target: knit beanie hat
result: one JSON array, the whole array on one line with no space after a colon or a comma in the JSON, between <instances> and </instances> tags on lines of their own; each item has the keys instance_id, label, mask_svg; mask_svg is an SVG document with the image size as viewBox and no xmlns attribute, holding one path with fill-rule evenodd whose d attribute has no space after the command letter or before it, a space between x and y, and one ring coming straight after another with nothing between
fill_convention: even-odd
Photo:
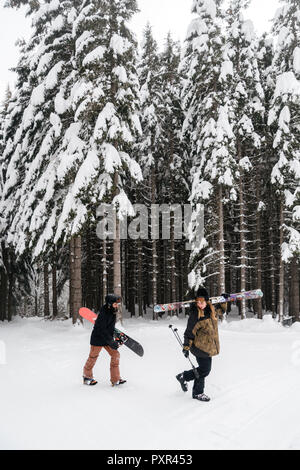
<instances>
[{"instance_id":1,"label":"knit beanie hat","mask_svg":"<svg viewBox=\"0 0 300 470\"><path fill-rule=\"evenodd\" d=\"M204 288L200 288L202 287L198 288L197 292L196 293L196 298L203 298L207 301L209 300L209 296L207 290Z\"/></svg>"},{"instance_id":2,"label":"knit beanie hat","mask_svg":"<svg viewBox=\"0 0 300 470\"><path fill-rule=\"evenodd\" d=\"M122 297L118 295L114 294L108 294L105 298L105 302L108 306L112 306L113 303L118 303L122 301Z\"/></svg>"}]
</instances>

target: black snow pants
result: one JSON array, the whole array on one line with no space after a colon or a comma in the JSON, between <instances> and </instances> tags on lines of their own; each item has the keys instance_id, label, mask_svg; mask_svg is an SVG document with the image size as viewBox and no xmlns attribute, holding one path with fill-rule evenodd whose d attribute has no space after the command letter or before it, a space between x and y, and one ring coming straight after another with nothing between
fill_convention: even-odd
<instances>
[{"instance_id":1,"label":"black snow pants","mask_svg":"<svg viewBox=\"0 0 300 470\"><path fill-rule=\"evenodd\" d=\"M184 380L188 382L194 380L193 391L193 397L203 393L205 384L205 379L209 374L211 370L212 362L212 357L206 357L204 358L200 357L196 357L198 365L197 372L198 370L199 377L197 380L195 377L194 370L185 371L183 374Z\"/></svg>"}]
</instances>

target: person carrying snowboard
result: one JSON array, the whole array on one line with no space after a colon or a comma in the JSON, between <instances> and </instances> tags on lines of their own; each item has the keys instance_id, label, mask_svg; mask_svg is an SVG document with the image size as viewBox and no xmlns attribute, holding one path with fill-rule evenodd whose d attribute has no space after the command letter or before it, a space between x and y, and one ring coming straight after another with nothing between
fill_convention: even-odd
<instances>
[{"instance_id":1,"label":"person carrying snowboard","mask_svg":"<svg viewBox=\"0 0 300 470\"><path fill-rule=\"evenodd\" d=\"M122 300L120 296L114 294L110 294L105 297L105 305L103 305L97 318L91 335L90 344L90 353L83 370L83 383L87 385L96 385L97 381L93 377L93 370L101 350L104 348L111 357L110 368L110 378L112 386L124 384L126 380L121 379L119 367L120 355L118 349L122 342L114 340L114 332L118 308Z\"/></svg>"},{"instance_id":2,"label":"person carrying snowboard","mask_svg":"<svg viewBox=\"0 0 300 470\"><path fill-rule=\"evenodd\" d=\"M226 312L227 304L219 304L215 307L210 303L207 291L203 288L199 288L196 294L195 302L191 304L189 317L186 329L184 335L183 352L186 358L190 352L195 356L198 364L197 373L198 371L198 379L193 369L178 374L176 378L180 383L182 390L186 392L188 389L187 382L194 380L192 395L193 399L206 402L210 401L210 398L204 393L205 379L210 373L212 365L212 357L218 355L220 351L220 347L218 329L218 315L223 316L223 313ZM222 294L225 298L229 297L228 294Z\"/></svg>"}]
</instances>

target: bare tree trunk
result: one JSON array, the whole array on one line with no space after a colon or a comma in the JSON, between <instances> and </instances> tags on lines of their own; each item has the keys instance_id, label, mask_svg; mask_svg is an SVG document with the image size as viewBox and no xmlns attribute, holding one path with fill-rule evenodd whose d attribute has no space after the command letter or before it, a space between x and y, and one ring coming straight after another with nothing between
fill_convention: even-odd
<instances>
[{"instance_id":1,"label":"bare tree trunk","mask_svg":"<svg viewBox=\"0 0 300 470\"><path fill-rule=\"evenodd\" d=\"M174 212L170 212L170 256L169 260L170 264L170 302L175 302L176 300L176 274L175 253L175 249L174 228Z\"/></svg>"},{"instance_id":2,"label":"bare tree trunk","mask_svg":"<svg viewBox=\"0 0 300 470\"><path fill-rule=\"evenodd\" d=\"M34 299L35 305L35 316L38 316L38 293L36 289L35 291L35 295Z\"/></svg>"},{"instance_id":3,"label":"bare tree trunk","mask_svg":"<svg viewBox=\"0 0 300 470\"><path fill-rule=\"evenodd\" d=\"M74 237L72 237L69 243L70 250L69 255L69 312L70 318L73 318L74 304L74 280L75 274L74 276L75 270L75 254Z\"/></svg>"},{"instance_id":4,"label":"bare tree trunk","mask_svg":"<svg viewBox=\"0 0 300 470\"><path fill-rule=\"evenodd\" d=\"M158 256L157 251L157 242L156 240L152 240L152 268L153 272L152 276L152 300L153 306L157 304L158 300L157 279L157 273L158 275L157 268L157 260ZM158 319L158 315L157 313L153 313L153 319L156 320Z\"/></svg>"},{"instance_id":5,"label":"bare tree trunk","mask_svg":"<svg viewBox=\"0 0 300 470\"><path fill-rule=\"evenodd\" d=\"M52 313L54 318L56 318L58 314L57 295L57 270L56 255L56 251L54 251L54 258L52 266Z\"/></svg>"},{"instance_id":6,"label":"bare tree trunk","mask_svg":"<svg viewBox=\"0 0 300 470\"><path fill-rule=\"evenodd\" d=\"M279 269L279 292L278 315L278 321L281 322L283 318L284 312L284 291L285 275L284 270L285 272L285 266L284 262L282 258L282 252L281 252L284 240L284 231L283 233L284 226L283 228L284 222L284 209L283 200L281 200L280 207L280 225L279 234L280 232L279 239L280 256Z\"/></svg>"},{"instance_id":7,"label":"bare tree trunk","mask_svg":"<svg viewBox=\"0 0 300 470\"><path fill-rule=\"evenodd\" d=\"M3 242L1 247L0 245L0 251L2 248L3 260L3 266L0 270L0 320L3 321L7 319L8 318L7 309L8 300L7 297L9 280L8 279L8 271L7 254L7 250L4 245L4 243Z\"/></svg>"},{"instance_id":8,"label":"bare tree trunk","mask_svg":"<svg viewBox=\"0 0 300 470\"><path fill-rule=\"evenodd\" d=\"M119 222L118 217L116 217L115 238L114 236L113 245L113 266L114 272L113 281L114 289L114 293L118 295L121 295L121 260L120 239L120 226Z\"/></svg>"},{"instance_id":9,"label":"bare tree trunk","mask_svg":"<svg viewBox=\"0 0 300 470\"><path fill-rule=\"evenodd\" d=\"M225 292L225 259L224 236L224 222L223 203L223 199L222 188L223 187L219 186L218 191L218 205L219 229L218 234L219 240L219 255L220 259L219 264L219 284L218 289L219 293Z\"/></svg>"},{"instance_id":10,"label":"bare tree trunk","mask_svg":"<svg viewBox=\"0 0 300 470\"><path fill-rule=\"evenodd\" d=\"M244 190L244 183L243 185L244 173L241 167L240 172L240 176L239 199L239 208L240 230L240 291L242 292L246 290L246 243L245 236L246 230L245 213ZM240 300L241 314L241 319L246 319L246 304L245 299ZM241 159L241 146L239 142L239 146L238 153Z\"/></svg>"},{"instance_id":11,"label":"bare tree trunk","mask_svg":"<svg viewBox=\"0 0 300 470\"><path fill-rule=\"evenodd\" d=\"M142 268L143 265L142 260L142 255L143 257L142 250L142 240L138 238L137 243L138 251L137 255L138 259L137 266L137 271L138 289L137 293L138 307L138 312L139 316L143 316L143 286L142 273L143 275Z\"/></svg>"},{"instance_id":12,"label":"bare tree trunk","mask_svg":"<svg viewBox=\"0 0 300 470\"><path fill-rule=\"evenodd\" d=\"M121 296L122 292L121 265L121 252L120 229L120 223L117 212L116 214L115 221L115 230L113 242L113 288L114 294ZM122 321L122 308L119 308L117 315L117 321ZM115 194L119 193L117 185L118 177L117 172L115 175Z\"/></svg>"},{"instance_id":13,"label":"bare tree trunk","mask_svg":"<svg viewBox=\"0 0 300 470\"><path fill-rule=\"evenodd\" d=\"M128 308L130 312L132 317L135 316L135 307L136 289L137 281L136 283L135 254L135 246L136 242L134 240L130 240L128 243L129 260L128 263L129 278L128 295Z\"/></svg>"},{"instance_id":14,"label":"bare tree trunk","mask_svg":"<svg viewBox=\"0 0 300 470\"><path fill-rule=\"evenodd\" d=\"M297 257L295 256L294 256L291 262L290 269L290 315L294 317L295 320L299 322L300 320L300 316L299 293L299 265L297 261Z\"/></svg>"},{"instance_id":15,"label":"bare tree trunk","mask_svg":"<svg viewBox=\"0 0 300 470\"><path fill-rule=\"evenodd\" d=\"M155 232L157 221L156 219L151 218L151 234L152 254L151 252L152 258L152 298L153 306L157 304L158 298L157 282L158 268L157 259L158 261L157 245L157 241L155 237ZM153 165L151 172L151 202L153 206L156 202L156 185L155 168ZM153 312L153 320L158 320L158 314Z\"/></svg>"},{"instance_id":16,"label":"bare tree trunk","mask_svg":"<svg viewBox=\"0 0 300 470\"><path fill-rule=\"evenodd\" d=\"M48 264L46 263L44 263L44 315L45 317L49 317L50 315L49 296L49 281Z\"/></svg>"},{"instance_id":17,"label":"bare tree trunk","mask_svg":"<svg viewBox=\"0 0 300 470\"><path fill-rule=\"evenodd\" d=\"M0 274L0 320L3 321L8 318L7 317L7 275L4 269L2 267Z\"/></svg>"},{"instance_id":18,"label":"bare tree trunk","mask_svg":"<svg viewBox=\"0 0 300 470\"><path fill-rule=\"evenodd\" d=\"M108 293L108 268L107 249L107 242L108 241L104 240L102 242L102 283L103 297L103 301Z\"/></svg>"},{"instance_id":19,"label":"bare tree trunk","mask_svg":"<svg viewBox=\"0 0 300 470\"><path fill-rule=\"evenodd\" d=\"M81 322L82 321L79 315L79 310L82 306L82 299L81 266L81 236L73 236L70 241L70 315L74 325L79 318Z\"/></svg>"},{"instance_id":20,"label":"bare tree trunk","mask_svg":"<svg viewBox=\"0 0 300 470\"><path fill-rule=\"evenodd\" d=\"M7 294L7 320L10 322L12 320L13 312L13 293L14 277L12 265L12 254L10 251L8 254L9 261L7 281L8 281Z\"/></svg>"},{"instance_id":21,"label":"bare tree trunk","mask_svg":"<svg viewBox=\"0 0 300 470\"><path fill-rule=\"evenodd\" d=\"M120 230L120 223L117 212L116 214L115 221L115 229L113 243L113 289L115 294L121 295L121 253ZM114 193L115 197L119 192L118 185L118 173L116 172L114 176L114 186L115 188Z\"/></svg>"},{"instance_id":22,"label":"bare tree trunk","mask_svg":"<svg viewBox=\"0 0 300 470\"><path fill-rule=\"evenodd\" d=\"M256 267L256 279L257 283L256 288L261 290L262 286L262 258L261 235L261 218L259 210L256 215L256 256L257 260ZM260 172L261 168L259 164L257 168L256 179L256 198L258 203L260 200L260 176L261 178ZM262 309L262 302L261 298L256 300L256 308L258 320L263 318Z\"/></svg>"},{"instance_id":23,"label":"bare tree trunk","mask_svg":"<svg viewBox=\"0 0 300 470\"><path fill-rule=\"evenodd\" d=\"M81 263L81 236L75 236L74 239L74 278L73 283L74 281L73 290L73 307L72 316L73 324L76 323L79 318L82 319L79 316L79 310L82 306L82 286Z\"/></svg>"},{"instance_id":24,"label":"bare tree trunk","mask_svg":"<svg viewBox=\"0 0 300 470\"><path fill-rule=\"evenodd\" d=\"M164 303L169 303L170 301L170 286L168 258L169 258L169 247L168 240L162 240L163 246L163 251L162 249L163 255L163 280L162 285L164 297Z\"/></svg>"},{"instance_id":25,"label":"bare tree trunk","mask_svg":"<svg viewBox=\"0 0 300 470\"><path fill-rule=\"evenodd\" d=\"M274 234L273 229L274 228L270 227L270 268L271 288L271 303L272 315L274 319L276 316L276 294L275 275L275 264L274 255L275 257L274 248Z\"/></svg>"}]
</instances>

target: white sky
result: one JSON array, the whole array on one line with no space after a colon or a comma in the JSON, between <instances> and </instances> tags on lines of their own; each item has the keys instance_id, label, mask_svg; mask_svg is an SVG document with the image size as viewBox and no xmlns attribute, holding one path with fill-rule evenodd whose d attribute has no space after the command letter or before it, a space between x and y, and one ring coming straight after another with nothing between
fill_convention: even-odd
<instances>
[{"instance_id":1,"label":"white sky","mask_svg":"<svg viewBox=\"0 0 300 470\"><path fill-rule=\"evenodd\" d=\"M190 12L192 3L192 0L138 0L138 4L141 11L132 21L132 28L137 35L138 39L141 39L143 30L148 20L153 28L153 35L161 45L170 30L174 39L183 41L185 37L186 31L192 17ZM0 101L3 100L5 90L8 84L13 88L15 80L15 75L8 70L16 65L18 58L18 49L15 45L16 39L24 37L26 40L30 35L30 24L29 19L24 19L24 10L18 11L10 9L5 9L2 7L4 0L0 0L0 46ZM245 18L250 18L253 22L258 33L270 30L270 21L273 17L279 5L279 0L252 0L251 6L245 13Z\"/></svg>"}]
</instances>

